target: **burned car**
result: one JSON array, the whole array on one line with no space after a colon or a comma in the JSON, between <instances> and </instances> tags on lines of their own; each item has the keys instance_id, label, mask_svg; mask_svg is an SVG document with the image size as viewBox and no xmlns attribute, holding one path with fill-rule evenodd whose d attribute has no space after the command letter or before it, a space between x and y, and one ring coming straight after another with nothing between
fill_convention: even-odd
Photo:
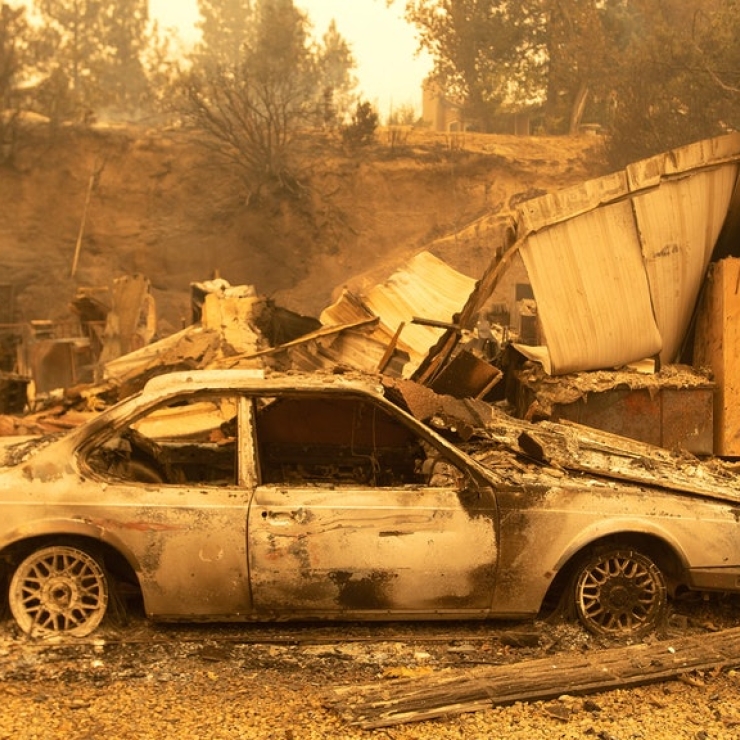
<instances>
[{"instance_id":1,"label":"burned car","mask_svg":"<svg viewBox=\"0 0 740 740\"><path fill-rule=\"evenodd\" d=\"M267 375L247 370L204 370L156 376L140 391L63 436L6 444L0 482L0 548L10 611L23 633L87 635L100 625L110 607L134 589L151 619L189 621L531 618L561 596L588 630L609 635L637 635L656 628L665 617L669 595L682 588L737 591L740 581L739 503L582 476L543 474L510 479L490 461L494 442L479 435L467 454L446 432L418 419L374 379L328 376Z\"/></svg>"}]
</instances>

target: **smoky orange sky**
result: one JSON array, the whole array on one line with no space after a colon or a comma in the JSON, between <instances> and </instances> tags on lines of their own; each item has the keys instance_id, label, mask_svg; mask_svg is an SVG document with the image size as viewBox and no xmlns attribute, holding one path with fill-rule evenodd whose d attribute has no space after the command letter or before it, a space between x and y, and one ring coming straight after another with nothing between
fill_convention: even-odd
<instances>
[{"instance_id":1,"label":"smoky orange sky","mask_svg":"<svg viewBox=\"0 0 740 740\"><path fill-rule=\"evenodd\" d=\"M320 40L334 18L338 31L350 45L357 64L355 72L359 82L358 91L363 98L371 102L384 121L392 110L412 105L420 115L422 98L421 83L432 67L428 55L416 55L418 44L414 27L403 19L404 0L399 0L389 9L384 0L295 0L295 5L305 11L312 23L315 37ZM164 28L175 27L186 45L196 40L197 0L150 0L150 15Z\"/></svg>"}]
</instances>

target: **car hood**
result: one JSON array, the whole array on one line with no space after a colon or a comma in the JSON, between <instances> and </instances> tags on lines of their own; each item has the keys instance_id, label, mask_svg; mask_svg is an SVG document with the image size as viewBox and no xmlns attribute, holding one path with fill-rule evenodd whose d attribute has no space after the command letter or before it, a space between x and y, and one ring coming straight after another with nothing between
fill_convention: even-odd
<instances>
[{"instance_id":1,"label":"car hood","mask_svg":"<svg viewBox=\"0 0 740 740\"><path fill-rule=\"evenodd\" d=\"M608 481L626 490L640 491L649 488L706 499L720 500L736 505L740 504L740 476L735 466L717 458L699 459L687 453L669 450L579 425L565 425L549 422L532 423L499 416L485 430L477 430L467 443L459 445L479 464L495 475L501 483L517 486L585 486L589 480Z\"/></svg>"}]
</instances>

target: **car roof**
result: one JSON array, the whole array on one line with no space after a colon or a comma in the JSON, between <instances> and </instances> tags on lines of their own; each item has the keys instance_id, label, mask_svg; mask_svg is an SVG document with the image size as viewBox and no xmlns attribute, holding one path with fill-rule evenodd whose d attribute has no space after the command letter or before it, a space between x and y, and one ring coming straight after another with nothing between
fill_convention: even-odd
<instances>
[{"instance_id":1,"label":"car roof","mask_svg":"<svg viewBox=\"0 0 740 740\"><path fill-rule=\"evenodd\" d=\"M356 375L322 374L293 374L273 373L267 374L261 369L209 369L201 370L181 371L163 374L150 379L143 388L142 395L166 395L204 390L244 390L259 391L284 390L311 391L355 391L379 397L384 396L382 384L368 377Z\"/></svg>"}]
</instances>

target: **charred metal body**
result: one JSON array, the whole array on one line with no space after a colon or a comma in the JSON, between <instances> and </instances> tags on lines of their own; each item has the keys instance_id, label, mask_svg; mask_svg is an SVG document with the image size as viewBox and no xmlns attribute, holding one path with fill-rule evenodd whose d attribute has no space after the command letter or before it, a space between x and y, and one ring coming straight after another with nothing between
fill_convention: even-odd
<instances>
[{"instance_id":1,"label":"charred metal body","mask_svg":"<svg viewBox=\"0 0 740 740\"><path fill-rule=\"evenodd\" d=\"M555 590L567 595L581 621L596 633L636 634L655 627L665 615L666 593L679 588L740 589L739 498L665 490L592 475L569 475L542 460L533 465L509 431L490 406L437 396L412 384L374 382L341 376L266 376L248 371L193 371L154 378L142 391L57 440L16 441L3 452L5 466L0 475L0 552L8 570L10 609L24 632L88 634L101 623L114 585L127 582L140 590L146 614L158 620L395 619L509 618L535 616ZM542 457L550 449L544 437L534 445Z\"/></svg>"}]
</instances>

